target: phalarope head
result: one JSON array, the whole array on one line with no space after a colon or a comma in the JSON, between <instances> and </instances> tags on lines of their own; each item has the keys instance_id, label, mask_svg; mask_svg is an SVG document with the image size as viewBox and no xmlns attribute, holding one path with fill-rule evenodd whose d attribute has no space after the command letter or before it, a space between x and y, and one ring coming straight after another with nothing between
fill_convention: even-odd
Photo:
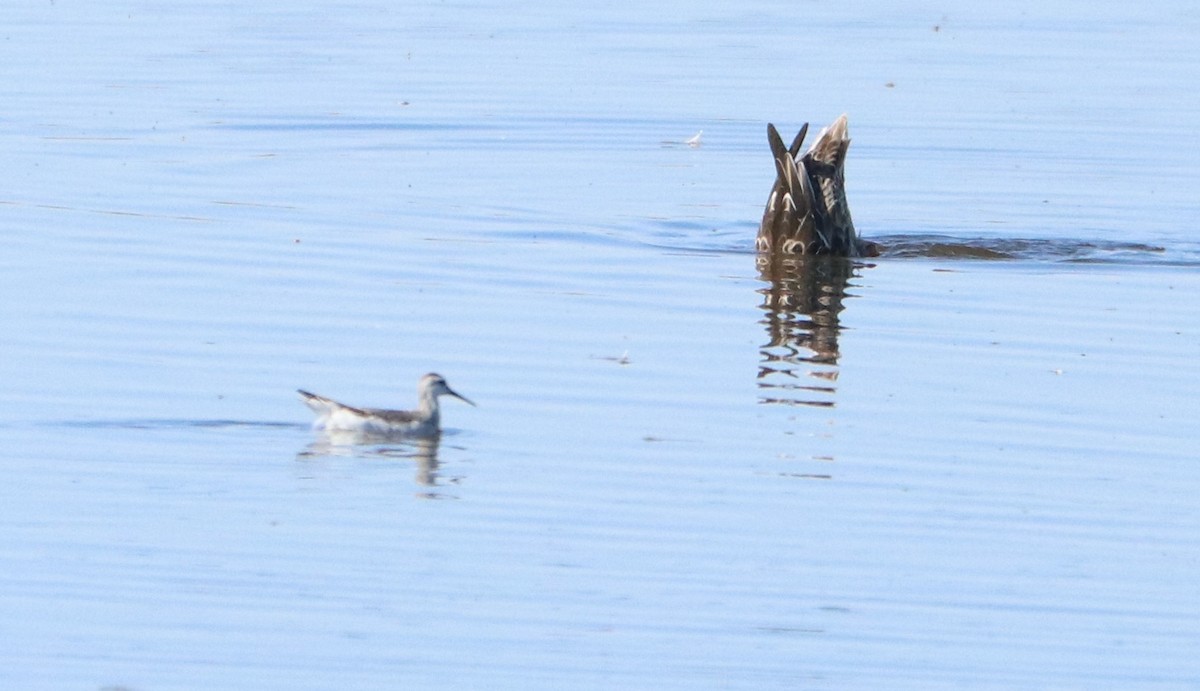
<instances>
[{"instance_id":1,"label":"phalarope head","mask_svg":"<svg viewBox=\"0 0 1200 691\"><path fill-rule=\"evenodd\" d=\"M470 400L451 389L445 380L441 375L434 373L430 373L423 376L418 385L418 391L419 397L423 400L428 397L436 398L437 396L446 395L454 397L470 405L475 406L475 404Z\"/></svg>"}]
</instances>

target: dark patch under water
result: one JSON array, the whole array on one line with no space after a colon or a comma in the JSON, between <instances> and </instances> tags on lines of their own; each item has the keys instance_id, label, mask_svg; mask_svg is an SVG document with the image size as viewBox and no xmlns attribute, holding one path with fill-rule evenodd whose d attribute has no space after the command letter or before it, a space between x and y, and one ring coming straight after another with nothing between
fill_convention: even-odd
<instances>
[{"instance_id":1,"label":"dark patch under water","mask_svg":"<svg viewBox=\"0 0 1200 691\"><path fill-rule=\"evenodd\" d=\"M935 258L973 260L1017 260L1046 262L1144 264L1187 266L1200 266L1200 247L1193 243L1186 246L1086 239L1061 239L1021 237L959 236L929 233L869 234L862 238L878 249L880 258ZM754 252L753 240L756 229L750 225L727 228L711 238L720 244L710 247L682 244L686 238L698 238L707 226L685 221L669 220L656 222L653 234L659 240L648 243L659 248L690 252Z\"/></svg>"},{"instance_id":2,"label":"dark patch under water","mask_svg":"<svg viewBox=\"0 0 1200 691\"><path fill-rule=\"evenodd\" d=\"M1115 242L1085 240L1063 240L1016 238L961 238L939 235L895 235L877 238L882 257L917 257L985 260L1017 260L1060 261L1092 263L1161 261L1166 257L1165 247L1141 243ZM1199 260L1193 257L1193 263Z\"/></svg>"}]
</instances>

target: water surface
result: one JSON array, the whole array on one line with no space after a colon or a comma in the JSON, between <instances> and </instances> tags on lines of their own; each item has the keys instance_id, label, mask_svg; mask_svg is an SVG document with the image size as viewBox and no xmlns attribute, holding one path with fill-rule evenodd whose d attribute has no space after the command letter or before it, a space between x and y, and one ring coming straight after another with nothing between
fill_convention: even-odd
<instances>
[{"instance_id":1,"label":"water surface","mask_svg":"<svg viewBox=\"0 0 1200 691\"><path fill-rule=\"evenodd\" d=\"M50 2L13 9L4 38L0 279L7 336L0 346L0 423L7 439L0 504L0 679L9 688L649 687L688 688L1190 687L1197 684L1196 491L1200 483L1192 409L1200 350L1198 243L1195 239L1197 16L1182 3L1106 9L1083 3L852 8L783 4L565 8L316 2L242 7L199 2L76 7ZM850 200L859 230L891 249L873 262L758 268L751 244L772 177L764 125L822 124L851 113ZM312 433L298 386L361 405L411 406L418 376L433 369L480 407L445 402L441 441L347 446Z\"/></svg>"}]
</instances>

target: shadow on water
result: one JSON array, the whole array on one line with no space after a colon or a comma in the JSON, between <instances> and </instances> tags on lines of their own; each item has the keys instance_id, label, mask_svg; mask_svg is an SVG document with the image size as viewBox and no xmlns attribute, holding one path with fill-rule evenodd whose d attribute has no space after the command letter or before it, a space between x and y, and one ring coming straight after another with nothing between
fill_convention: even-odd
<instances>
[{"instance_id":1,"label":"shadow on water","mask_svg":"<svg viewBox=\"0 0 1200 691\"><path fill-rule=\"evenodd\" d=\"M823 407L833 407L838 374L840 317L850 278L861 264L845 258L822 256L758 255L759 278L767 285L757 290L763 297L762 307L764 315L761 321L766 327L769 339L760 348L761 360L757 377L763 403Z\"/></svg>"}]
</instances>

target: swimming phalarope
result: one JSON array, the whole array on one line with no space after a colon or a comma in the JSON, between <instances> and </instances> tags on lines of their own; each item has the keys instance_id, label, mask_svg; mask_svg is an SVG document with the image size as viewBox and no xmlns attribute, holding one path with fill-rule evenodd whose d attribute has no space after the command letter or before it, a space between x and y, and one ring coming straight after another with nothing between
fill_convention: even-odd
<instances>
[{"instance_id":1,"label":"swimming phalarope","mask_svg":"<svg viewBox=\"0 0 1200 691\"><path fill-rule=\"evenodd\" d=\"M817 254L852 257L878 255L876 244L862 241L855 231L845 194L844 165L849 144L847 115L843 114L831 125L822 130L806 153L800 157L799 152L808 128L807 122L800 130L790 147L786 147L773 124L768 124L768 138L776 166L776 179L764 212L755 244L759 252L781 252L787 254Z\"/></svg>"},{"instance_id":2,"label":"swimming phalarope","mask_svg":"<svg viewBox=\"0 0 1200 691\"><path fill-rule=\"evenodd\" d=\"M440 432L440 413L438 396L447 395L457 398L473 406L473 402L452 390L441 375L430 373L422 377L418 384L418 409L411 411L351 407L325 397L302 390L297 390L304 403L318 415L313 428L336 432L354 432L387 436L437 436Z\"/></svg>"}]
</instances>

